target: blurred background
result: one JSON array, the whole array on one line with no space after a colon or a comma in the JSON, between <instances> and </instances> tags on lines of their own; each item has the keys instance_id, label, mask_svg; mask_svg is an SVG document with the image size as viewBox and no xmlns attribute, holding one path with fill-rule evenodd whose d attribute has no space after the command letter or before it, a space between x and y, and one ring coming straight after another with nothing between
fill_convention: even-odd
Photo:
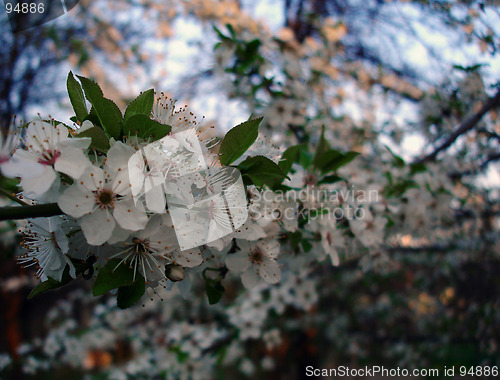
<instances>
[{"instance_id":1,"label":"blurred background","mask_svg":"<svg viewBox=\"0 0 500 380\"><path fill-rule=\"evenodd\" d=\"M305 379L305 367L334 368L338 365L435 368L500 364L500 262L499 258L500 124L498 117L500 65L500 1L354 0L81 0L67 14L29 30L13 33L4 7L0 14L0 122L4 132L14 116L29 121L39 114L68 122L72 113L65 86L68 71L94 78L121 109L141 91L154 87L187 105L220 135L252 114L264 116L264 133L277 147L317 143L323 123L332 146L361 152L365 159L345 174L368 185L387 182L386 172L394 170L386 146L408 163L429 154L461 124L490 104L483 117L439 159L433 161L416 182L428 184L419 188L403 180L393 194L385 192L398 217L389 222L384 254L370 252L370 261L359 258L359 246L348 247L340 267L318 266L304 277L291 276L275 287L261 287L244 293L240 284L228 283L222 302L209 307L202 286L194 280L189 300L172 291L125 311L117 309L112 298L92 298L87 281L77 280L68 287L28 300L27 295L37 282L32 271L16 264L20 240L14 222L0 222L0 378L11 379L240 378ZM0 206L9 205L9 199L0 198ZM2 185L13 186L2 177Z\"/></svg>"}]
</instances>

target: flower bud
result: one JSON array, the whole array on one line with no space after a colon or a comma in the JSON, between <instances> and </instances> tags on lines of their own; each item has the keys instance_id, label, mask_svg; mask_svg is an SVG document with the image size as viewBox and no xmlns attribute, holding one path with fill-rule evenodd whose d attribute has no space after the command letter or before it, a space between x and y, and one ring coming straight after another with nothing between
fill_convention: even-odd
<instances>
[{"instance_id":1,"label":"flower bud","mask_svg":"<svg viewBox=\"0 0 500 380\"><path fill-rule=\"evenodd\" d=\"M172 264L170 264L165 266L165 274L167 278L173 282L175 282L183 280L185 276L185 271L183 267L178 265Z\"/></svg>"}]
</instances>

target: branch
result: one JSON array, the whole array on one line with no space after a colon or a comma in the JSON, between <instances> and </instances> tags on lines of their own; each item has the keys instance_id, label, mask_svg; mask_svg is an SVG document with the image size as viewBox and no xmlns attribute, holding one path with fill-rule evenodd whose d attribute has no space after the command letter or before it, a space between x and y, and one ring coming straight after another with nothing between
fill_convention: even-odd
<instances>
[{"instance_id":1,"label":"branch","mask_svg":"<svg viewBox=\"0 0 500 380\"><path fill-rule=\"evenodd\" d=\"M487 156L487 158L482 161L477 168L467 170L462 172L458 171L448 173L448 176L452 179L459 179L465 176L470 176L479 174L487 169L490 163L500 160L500 153L494 153L496 154L491 154Z\"/></svg>"},{"instance_id":2,"label":"branch","mask_svg":"<svg viewBox=\"0 0 500 380\"><path fill-rule=\"evenodd\" d=\"M437 157L438 153L446 149L452 145L456 140L459 136L467 132L473 128L481 119L484 115L494 108L500 104L500 89L494 97L490 98L482 107L478 112L466 120L461 124L457 128L447 139L432 152L416 161L415 163L422 163L433 160Z\"/></svg>"},{"instance_id":3,"label":"branch","mask_svg":"<svg viewBox=\"0 0 500 380\"><path fill-rule=\"evenodd\" d=\"M18 203L23 206L28 206L28 204L22 200L18 198L17 198L15 194L8 191L2 188L0 188L0 194L1 194L15 202Z\"/></svg>"},{"instance_id":4,"label":"branch","mask_svg":"<svg viewBox=\"0 0 500 380\"><path fill-rule=\"evenodd\" d=\"M8 207L4 207L0 208L0 221L7 220L11 220L31 218L46 217L54 216L59 215L63 215L63 213L59 207L55 202L50 204L43 204L30 206Z\"/></svg>"}]
</instances>

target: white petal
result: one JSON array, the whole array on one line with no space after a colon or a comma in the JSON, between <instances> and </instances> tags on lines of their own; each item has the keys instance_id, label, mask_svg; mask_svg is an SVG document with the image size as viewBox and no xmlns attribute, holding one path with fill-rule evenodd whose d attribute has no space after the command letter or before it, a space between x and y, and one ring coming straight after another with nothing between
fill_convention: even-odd
<instances>
[{"instance_id":1,"label":"white petal","mask_svg":"<svg viewBox=\"0 0 500 380\"><path fill-rule=\"evenodd\" d=\"M194 267L200 265L203 261L201 253L199 249L193 249L180 252L175 252L171 255L177 264L186 267Z\"/></svg>"},{"instance_id":2,"label":"white petal","mask_svg":"<svg viewBox=\"0 0 500 380\"><path fill-rule=\"evenodd\" d=\"M259 265L259 274L267 283L274 284L279 282L281 278L281 270L278 264L275 260L269 259L263 261L263 263Z\"/></svg>"},{"instance_id":3,"label":"white petal","mask_svg":"<svg viewBox=\"0 0 500 380\"><path fill-rule=\"evenodd\" d=\"M56 240L58 246L64 254L68 252L69 248L69 242L68 238L65 233L61 228L58 228L54 233Z\"/></svg>"},{"instance_id":4,"label":"white petal","mask_svg":"<svg viewBox=\"0 0 500 380\"><path fill-rule=\"evenodd\" d=\"M244 239L254 241L266 237L266 234L263 228L256 223L251 220L247 220L243 225L234 232L233 237L240 239Z\"/></svg>"},{"instance_id":5,"label":"white petal","mask_svg":"<svg viewBox=\"0 0 500 380\"><path fill-rule=\"evenodd\" d=\"M250 263L248 255L244 252L240 251L233 254L228 254L225 260L225 261L227 268L231 271L242 272L246 270L250 267Z\"/></svg>"},{"instance_id":6,"label":"white petal","mask_svg":"<svg viewBox=\"0 0 500 380\"><path fill-rule=\"evenodd\" d=\"M127 170L123 170L125 171L120 171L116 172L112 188L113 192L122 195L128 195L131 193L130 182L129 174Z\"/></svg>"},{"instance_id":7,"label":"white petal","mask_svg":"<svg viewBox=\"0 0 500 380\"><path fill-rule=\"evenodd\" d=\"M94 209L95 205L95 198L94 194L90 191L82 187L76 185L72 185L61 195L58 201L58 204L62 211L66 214L76 218L79 218L89 213Z\"/></svg>"},{"instance_id":8,"label":"white petal","mask_svg":"<svg viewBox=\"0 0 500 380\"><path fill-rule=\"evenodd\" d=\"M162 186L157 186L145 193L146 203L147 209L152 212L159 214L162 214L166 212L166 202Z\"/></svg>"},{"instance_id":9,"label":"white petal","mask_svg":"<svg viewBox=\"0 0 500 380\"><path fill-rule=\"evenodd\" d=\"M134 231L142 230L146 225L148 221L148 217L144 211L138 209L134 204L133 200L130 198L128 199L123 199L117 203L113 212L114 217L118 223L121 227L127 230Z\"/></svg>"},{"instance_id":10,"label":"white petal","mask_svg":"<svg viewBox=\"0 0 500 380\"><path fill-rule=\"evenodd\" d=\"M58 250L54 249L50 254L50 258L47 259L44 269L45 271L49 270L54 271L58 271L61 267L65 267L66 262L65 261L63 256Z\"/></svg>"},{"instance_id":11,"label":"white petal","mask_svg":"<svg viewBox=\"0 0 500 380\"><path fill-rule=\"evenodd\" d=\"M76 138L70 138L59 143L58 147L63 148L70 147L75 149L84 150L88 148L90 146L91 142L91 138L89 137L78 137ZM79 133L83 132L80 128Z\"/></svg>"},{"instance_id":12,"label":"white petal","mask_svg":"<svg viewBox=\"0 0 500 380\"><path fill-rule=\"evenodd\" d=\"M89 120L85 120L82 124L79 129L76 130L77 134L81 133L89 129L94 127L93 123Z\"/></svg>"},{"instance_id":13,"label":"white petal","mask_svg":"<svg viewBox=\"0 0 500 380\"><path fill-rule=\"evenodd\" d=\"M40 165L37 161L36 157L30 153L19 148L14 154L9 161L1 165L1 169L3 174L8 177L28 177L39 176L40 172Z\"/></svg>"},{"instance_id":14,"label":"white petal","mask_svg":"<svg viewBox=\"0 0 500 380\"><path fill-rule=\"evenodd\" d=\"M176 283L179 290L181 294L184 299L188 299L190 295L190 291L192 284L190 279L186 273L186 277L181 281Z\"/></svg>"},{"instance_id":15,"label":"white petal","mask_svg":"<svg viewBox=\"0 0 500 380\"><path fill-rule=\"evenodd\" d=\"M339 266L340 262L338 253L335 248L331 247L330 248L327 252L332 262L332 265L335 266Z\"/></svg>"},{"instance_id":16,"label":"white petal","mask_svg":"<svg viewBox=\"0 0 500 380\"><path fill-rule=\"evenodd\" d=\"M72 278L76 278L76 269L73 264L69 257L65 255L64 254L64 258L69 267L69 273Z\"/></svg>"},{"instance_id":17,"label":"white petal","mask_svg":"<svg viewBox=\"0 0 500 380\"><path fill-rule=\"evenodd\" d=\"M98 209L91 214L86 215L79 220L81 226L86 239L89 244L94 245L101 245L108 241L112 235L114 229L116 224L113 218L107 210L102 210Z\"/></svg>"},{"instance_id":18,"label":"white petal","mask_svg":"<svg viewBox=\"0 0 500 380\"><path fill-rule=\"evenodd\" d=\"M258 284L259 280L259 278L252 267L250 267L242 274L241 279L243 284L245 288L250 289L254 287Z\"/></svg>"},{"instance_id":19,"label":"white petal","mask_svg":"<svg viewBox=\"0 0 500 380\"><path fill-rule=\"evenodd\" d=\"M118 224L116 224L111 237L107 240L109 244L114 244L116 243L125 241L130 235L131 233L132 232L121 228Z\"/></svg>"},{"instance_id":20,"label":"white petal","mask_svg":"<svg viewBox=\"0 0 500 380\"><path fill-rule=\"evenodd\" d=\"M108 150L107 155L106 166L113 171L118 171L118 169L125 170L128 166L128 162L132 155L134 154L135 150L134 148L121 142L117 142Z\"/></svg>"},{"instance_id":21,"label":"white petal","mask_svg":"<svg viewBox=\"0 0 500 380\"><path fill-rule=\"evenodd\" d=\"M88 166L82 176L78 179L77 184L80 186L82 186L91 191L95 191L103 188L105 183L104 178L104 171L101 169L94 166Z\"/></svg>"},{"instance_id":22,"label":"white petal","mask_svg":"<svg viewBox=\"0 0 500 380\"><path fill-rule=\"evenodd\" d=\"M40 165L41 172L38 176L34 177L22 178L20 185L23 189L26 195L30 198L37 198L41 196L47 192L57 178L56 173L50 166L46 166Z\"/></svg>"},{"instance_id":23,"label":"white petal","mask_svg":"<svg viewBox=\"0 0 500 380\"><path fill-rule=\"evenodd\" d=\"M70 147L66 147L61 150L61 155L57 159L54 166L55 170L62 173L66 174L71 177L76 179L80 178L87 168L91 166L92 164L82 150L75 148Z\"/></svg>"}]
</instances>

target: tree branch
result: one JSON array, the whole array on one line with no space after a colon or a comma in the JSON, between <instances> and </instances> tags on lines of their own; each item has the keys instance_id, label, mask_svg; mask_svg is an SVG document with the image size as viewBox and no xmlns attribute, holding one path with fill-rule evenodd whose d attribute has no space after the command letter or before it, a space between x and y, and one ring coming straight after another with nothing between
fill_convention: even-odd
<instances>
[{"instance_id":1,"label":"tree branch","mask_svg":"<svg viewBox=\"0 0 500 380\"><path fill-rule=\"evenodd\" d=\"M0 208L0 221L7 220L11 220L31 218L46 217L54 216L59 215L63 215L63 213L59 207L55 202L50 204L43 204L30 206L8 207L4 207Z\"/></svg>"},{"instance_id":2,"label":"tree branch","mask_svg":"<svg viewBox=\"0 0 500 380\"><path fill-rule=\"evenodd\" d=\"M470 176L479 174L485 171L488 167L490 163L500 160L500 151L499 153L491 154L486 157L476 168L467 170L462 172L458 171L448 173L448 176L452 179L459 179L465 176Z\"/></svg>"},{"instance_id":3,"label":"tree branch","mask_svg":"<svg viewBox=\"0 0 500 380\"><path fill-rule=\"evenodd\" d=\"M489 99L481 108L477 113L473 115L458 126L454 132L440 145L436 148L429 154L417 160L415 163L423 163L429 161L434 160L440 152L450 147L456 140L459 136L467 132L473 128L481 119L484 115L494 108L500 105L500 90L498 90L495 96Z\"/></svg>"}]
</instances>

